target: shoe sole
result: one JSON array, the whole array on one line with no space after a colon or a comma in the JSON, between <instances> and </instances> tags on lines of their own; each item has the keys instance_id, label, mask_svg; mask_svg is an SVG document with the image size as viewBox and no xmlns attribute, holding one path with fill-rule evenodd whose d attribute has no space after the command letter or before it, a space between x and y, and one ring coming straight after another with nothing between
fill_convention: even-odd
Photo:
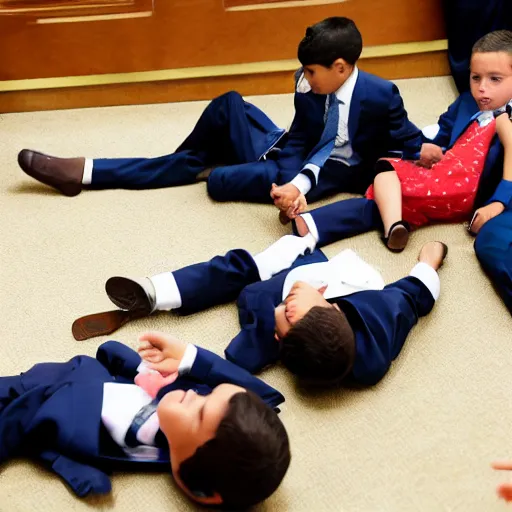
<instances>
[{"instance_id":1,"label":"shoe sole","mask_svg":"<svg viewBox=\"0 0 512 512\"><path fill-rule=\"evenodd\" d=\"M105 285L106 292L110 300L118 307L122 309L137 313L137 315L149 315L151 312L151 305L145 290L140 284L130 279L122 277L113 277L108 279Z\"/></svg>"},{"instance_id":2,"label":"shoe sole","mask_svg":"<svg viewBox=\"0 0 512 512\"><path fill-rule=\"evenodd\" d=\"M394 228L391 233L388 239L387 244L388 249L394 252L400 252L404 250L408 242L410 232L403 226L398 225Z\"/></svg>"}]
</instances>

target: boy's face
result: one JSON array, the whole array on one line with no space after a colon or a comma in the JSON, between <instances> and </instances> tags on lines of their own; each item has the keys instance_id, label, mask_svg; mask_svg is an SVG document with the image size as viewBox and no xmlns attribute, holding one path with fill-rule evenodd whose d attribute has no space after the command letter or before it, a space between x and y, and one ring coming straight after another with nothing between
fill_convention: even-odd
<instances>
[{"instance_id":1,"label":"boy's face","mask_svg":"<svg viewBox=\"0 0 512 512\"><path fill-rule=\"evenodd\" d=\"M176 390L168 393L163 397L158 406L157 411L160 427L166 437L169 444L171 462L174 476L177 483L192 499L210 504L220 503L220 496L214 497L214 501L199 499L192 495L179 478L179 468L182 462L192 456L199 447L215 437L218 428L227 411L230 400L235 394L246 391L244 388L230 384L221 384L214 389L211 394L204 396L199 395L191 390L186 391Z\"/></svg>"},{"instance_id":2,"label":"boy's face","mask_svg":"<svg viewBox=\"0 0 512 512\"><path fill-rule=\"evenodd\" d=\"M506 104L512 97L512 56L505 52L476 52L471 56L470 75L470 86L472 95L476 101L480 110L494 110Z\"/></svg>"},{"instance_id":3,"label":"boy's face","mask_svg":"<svg viewBox=\"0 0 512 512\"><path fill-rule=\"evenodd\" d=\"M336 91L342 86L350 75L354 67L349 65L342 59L337 59L329 68L319 64L308 65L303 67L304 75L311 87L312 92L316 94L327 95Z\"/></svg>"},{"instance_id":4,"label":"boy's face","mask_svg":"<svg viewBox=\"0 0 512 512\"><path fill-rule=\"evenodd\" d=\"M318 289L304 282L299 281L293 285L289 293L283 302L275 308L275 336L277 340L283 338L293 326L307 314L313 307L317 306L329 308L332 307L339 309L337 305L333 305L326 301L323 296L326 286Z\"/></svg>"}]
</instances>

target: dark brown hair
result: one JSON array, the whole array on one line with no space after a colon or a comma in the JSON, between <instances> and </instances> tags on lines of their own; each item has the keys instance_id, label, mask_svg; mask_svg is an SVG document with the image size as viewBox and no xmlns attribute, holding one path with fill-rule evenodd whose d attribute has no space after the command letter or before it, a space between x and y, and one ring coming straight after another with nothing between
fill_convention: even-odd
<instances>
[{"instance_id":1,"label":"dark brown hair","mask_svg":"<svg viewBox=\"0 0 512 512\"><path fill-rule=\"evenodd\" d=\"M474 45L472 49L472 53L502 52L508 53L512 55L512 31L506 30L498 30L489 33L480 38Z\"/></svg>"},{"instance_id":2,"label":"dark brown hair","mask_svg":"<svg viewBox=\"0 0 512 512\"><path fill-rule=\"evenodd\" d=\"M271 495L280 484L288 468L291 459L288 436L286 431L276 412L268 406L254 393L248 391L235 394L230 400L227 413L220 423L215 437L197 449L193 456L182 462L179 468L179 476L188 489L198 497L212 496L216 492L220 494L223 501L221 508L232 510L246 509L262 501Z\"/></svg>"},{"instance_id":3,"label":"dark brown hair","mask_svg":"<svg viewBox=\"0 0 512 512\"><path fill-rule=\"evenodd\" d=\"M325 307L315 306L298 322L294 325L282 339L282 344L280 356L282 362L289 370L301 379L323 385L332 385L344 379L352 368L355 356L355 337L352 329L344 313L333 307Z\"/></svg>"},{"instance_id":4,"label":"dark brown hair","mask_svg":"<svg viewBox=\"0 0 512 512\"><path fill-rule=\"evenodd\" d=\"M298 58L303 66L310 65L321 65L325 67L330 67L338 58L342 58L349 64L354 65L359 58L362 51L362 37L356 25L351 19L344 17L330 17L307 28L305 36L299 44L298 49Z\"/></svg>"}]
</instances>

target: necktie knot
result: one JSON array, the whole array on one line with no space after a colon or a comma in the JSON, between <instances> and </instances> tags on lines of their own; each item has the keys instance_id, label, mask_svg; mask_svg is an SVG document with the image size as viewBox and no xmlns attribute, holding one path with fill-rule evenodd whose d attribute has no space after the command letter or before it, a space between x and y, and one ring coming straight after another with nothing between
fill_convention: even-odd
<instances>
[{"instance_id":1,"label":"necktie knot","mask_svg":"<svg viewBox=\"0 0 512 512\"><path fill-rule=\"evenodd\" d=\"M342 101L338 99L335 93L330 93L329 96L329 106L336 106L343 103Z\"/></svg>"}]
</instances>

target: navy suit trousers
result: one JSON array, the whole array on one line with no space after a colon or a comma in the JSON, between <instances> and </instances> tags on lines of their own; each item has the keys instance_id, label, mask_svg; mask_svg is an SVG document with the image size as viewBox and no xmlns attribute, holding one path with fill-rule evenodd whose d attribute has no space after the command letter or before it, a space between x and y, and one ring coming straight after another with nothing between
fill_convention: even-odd
<instances>
[{"instance_id":1,"label":"navy suit trousers","mask_svg":"<svg viewBox=\"0 0 512 512\"><path fill-rule=\"evenodd\" d=\"M272 182L277 180L277 164L272 160L257 161L267 148L279 139L282 132L256 107L245 102L237 92L229 92L215 99L208 105L198 121L192 132L174 153L154 158L119 158L94 160L91 188L101 189L110 188L144 189L177 186L195 183L198 173L209 167L220 166L215 172L216 176L209 185L209 191L214 199L223 200L231 200L238 199L237 195L249 194L248 200L270 202L269 194Z\"/></svg>"}]
</instances>

